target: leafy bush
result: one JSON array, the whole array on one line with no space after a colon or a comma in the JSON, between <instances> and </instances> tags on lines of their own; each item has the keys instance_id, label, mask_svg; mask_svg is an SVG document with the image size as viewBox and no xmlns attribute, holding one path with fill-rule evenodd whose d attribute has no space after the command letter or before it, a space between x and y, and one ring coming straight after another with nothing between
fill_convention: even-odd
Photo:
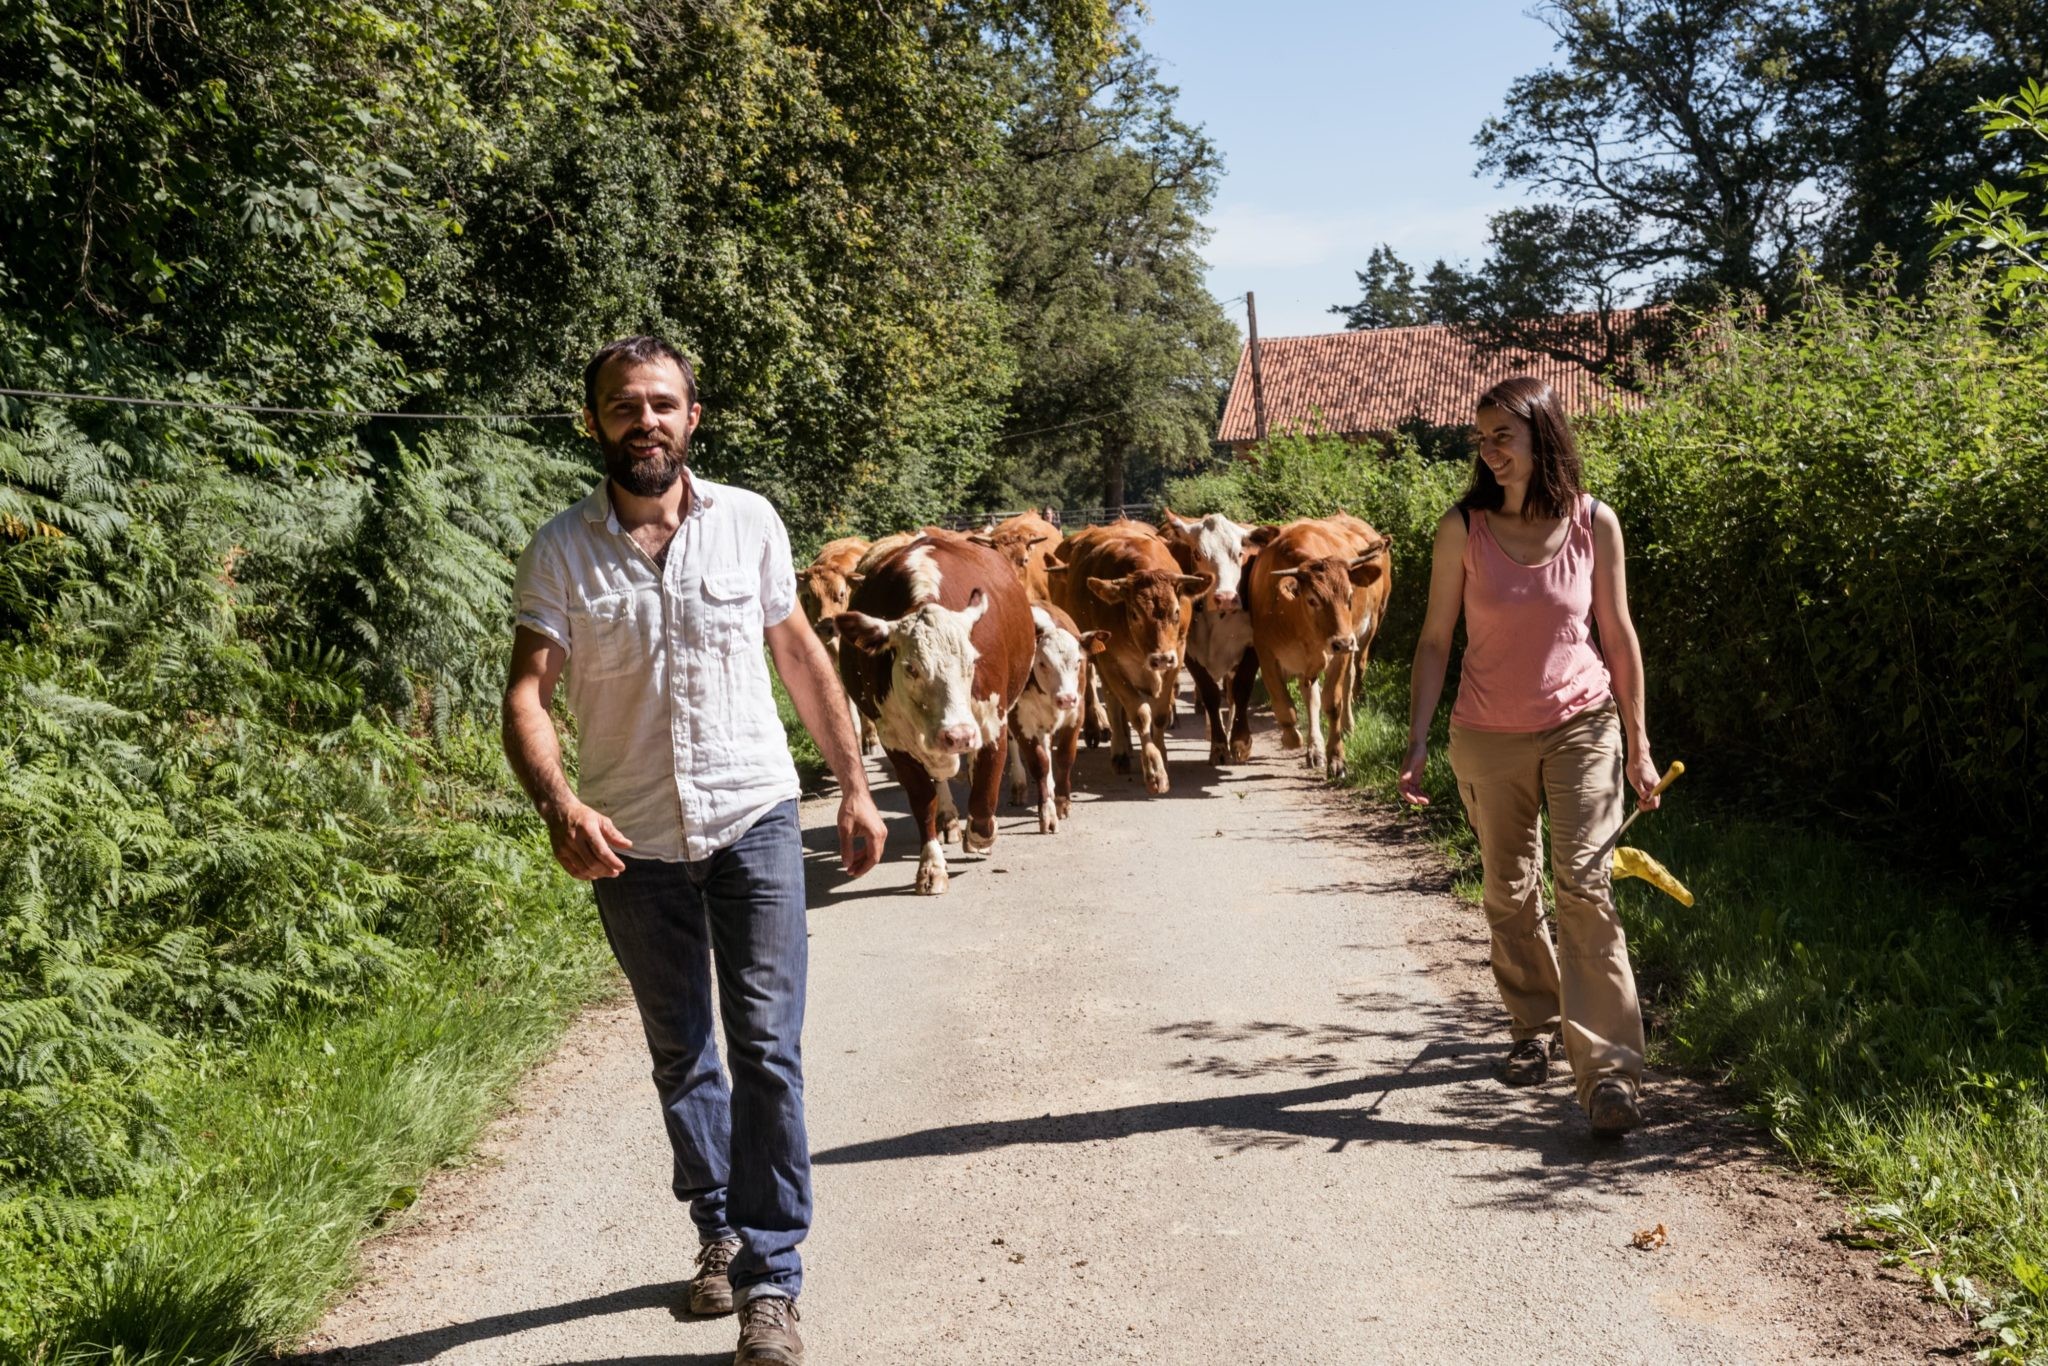
<instances>
[{"instance_id":1,"label":"leafy bush","mask_svg":"<svg viewBox=\"0 0 2048 1366\"><path fill-rule=\"evenodd\" d=\"M1734 308L1706 319L1646 410L1588 424L1598 491L1615 505L1631 541L1631 601L1648 663L1650 717L1664 753L1683 753L1700 775L1789 809L1829 809L1891 842L1896 856L1945 859L1958 850L1973 868L2017 892L2019 868L2044 830L2048 753L2036 717L2048 676L2048 387L2048 328L2000 325L1978 276L1940 279L1922 300L1879 294L1855 297L1815 284L1801 313L1772 325Z\"/></svg>"}]
</instances>

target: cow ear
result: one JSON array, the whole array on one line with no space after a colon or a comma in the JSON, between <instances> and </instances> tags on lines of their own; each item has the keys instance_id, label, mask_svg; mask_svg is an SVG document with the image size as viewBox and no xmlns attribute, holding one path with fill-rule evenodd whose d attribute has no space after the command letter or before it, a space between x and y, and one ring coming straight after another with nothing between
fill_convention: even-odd
<instances>
[{"instance_id":1,"label":"cow ear","mask_svg":"<svg viewBox=\"0 0 2048 1366\"><path fill-rule=\"evenodd\" d=\"M1380 579L1385 569L1377 550L1351 561L1348 566L1348 575L1352 584L1357 587L1365 587Z\"/></svg>"},{"instance_id":2,"label":"cow ear","mask_svg":"<svg viewBox=\"0 0 2048 1366\"><path fill-rule=\"evenodd\" d=\"M1176 590L1181 596L1194 597L1208 593L1214 584L1214 577L1204 574L1181 575L1176 582Z\"/></svg>"},{"instance_id":3,"label":"cow ear","mask_svg":"<svg viewBox=\"0 0 2048 1366\"><path fill-rule=\"evenodd\" d=\"M1086 581L1089 591L1098 599L1107 603L1119 603L1125 599L1129 579L1108 579L1097 577L1089 577Z\"/></svg>"},{"instance_id":4,"label":"cow ear","mask_svg":"<svg viewBox=\"0 0 2048 1366\"><path fill-rule=\"evenodd\" d=\"M865 653L876 654L884 652L889 646L893 624L858 612L848 611L839 614L833 619L837 624L835 628L841 641Z\"/></svg>"},{"instance_id":5,"label":"cow ear","mask_svg":"<svg viewBox=\"0 0 2048 1366\"><path fill-rule=\"evenodd\" d=\"M984 533L972 533L966 538L972 543L990 548L996 548L996 543L991 535Z\"/></svg>"},{"instance_id":6,"label":"cow ear","mask_svg":"<svg viewBox=\"0 0 2048 1366\"><path fill-rule=\"evenodd\" d=\"M979 621L987 612L989 605L988 595L983 588L977 586L972 590L967 605L961 612L970 627Z\"/></svg>"},{"instance_id":7,"label":"cow ear","mask_svg":"<svg viewBox=\"0 0 2048 1366\"><path fill-rule=\"evenodd\" d=\"M1248 548L1254 551L1269 544L1279 535L1281 528L1271 524L1254 527L1247 533L1244 544Z\"/></svg>"},{"instance_id":8,"label":"cow ear","mask_svg":"<svg viewBox=\"0 0 2048 1366\"><path fill-rule=\"evenodd\" d=\"M1092 630L1080 637L1085 653L1092 655L1103 653L1108 647L1110 633L1105 630Z\"/></svg>"},{"instance_id":9,"label":"cow ear","mask_svg":"<svg viewBox=\"0 0 2048 1366\"><path fill-rule=\"evenodd\" d=\"M1169 506L1162 505L1160 512L1160 526L1162 530L1185 536L1193 535L1196 524L1181 518L1174 513Z\"/></svg>"},{"instance_id":10,"label":"cow ear","mask_svg":"<svg viewBox=\"0 0 2048 1366\"><path fill-rule=\"evenodd\" d=\"M1290 601L1295 600L1299 592L1299 583L1296 575L1297 571L1287 571L1283 574L1275 575L1277 591L1282 599Z\"/></svg>"}]
</instances>

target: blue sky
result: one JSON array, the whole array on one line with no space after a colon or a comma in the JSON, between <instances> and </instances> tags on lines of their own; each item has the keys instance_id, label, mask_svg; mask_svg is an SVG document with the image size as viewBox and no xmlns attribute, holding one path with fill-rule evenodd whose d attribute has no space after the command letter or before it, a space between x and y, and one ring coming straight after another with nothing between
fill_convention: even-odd
<instances>
[{"instance_id":1,"label":"blue sky","mask_svg":"<svg viewBox=\"0 0 2048 1366\"><path fill-rule=\"evenodd\" d=\"M1437 257L1476 259L1483 251L1486 215L1523 197L1473 174L1477 157L1470 141L1487 115L1497 112L1510 81L1551 61L1550 31L1529 15L1532 0L1427 0L1423 3L1383 3L1379 0L1151 0L1151 22L1141 30L1143 44L1161 61L1163 79L1179 86L1182 117L1204 126L1225 157L1225 172L1212 211L1208 282L1218 299L1256 290L1262 337L1337 330L1342 322L1325 309L1358 297L1354 274L1382 240L1422 268ZM1243 305L1229 308L1242 327Z\"/></svg>"}]
</instances>

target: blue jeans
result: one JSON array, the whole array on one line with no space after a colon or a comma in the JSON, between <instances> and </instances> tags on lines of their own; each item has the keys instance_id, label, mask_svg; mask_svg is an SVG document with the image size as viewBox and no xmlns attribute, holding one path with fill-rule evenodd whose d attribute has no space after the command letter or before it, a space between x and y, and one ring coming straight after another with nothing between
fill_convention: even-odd
<instances>
[{"instance_id":1,"label":"blue jeans","mask_svg":"<svg viewBox=\"0 0 2048 1366\"><path fill-rule=\"evenodd\" d=\"M686 1202L703 1243L738 1236L744 1245L729 1270L737 1299L765 1292L797 1296L803 1276L798 1246L808 1231L812 1206L810 1160L803 1110L800 1038L804 1013L808 945L800 821L794 800L776 806L733 844L700 861L679 863L627 857L623 874L593 883L606 936L632 988L653 1061L653 1074L674 1156L673 1191ZM732 1074L730 1091L721 1070L712 1029L712 974L714 967Z\"/></svg>"}]
</instances>

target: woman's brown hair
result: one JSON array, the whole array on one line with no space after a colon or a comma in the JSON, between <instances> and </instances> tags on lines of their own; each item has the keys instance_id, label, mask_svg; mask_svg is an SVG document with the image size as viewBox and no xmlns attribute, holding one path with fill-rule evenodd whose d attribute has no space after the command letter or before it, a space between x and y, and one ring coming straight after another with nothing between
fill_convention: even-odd
<instances>
[{"instance_id":1,"label":"woman's brown hair","mask_svg":"<svg viewBox=\"0 0 2048 1366\"><path fill-rule=\"evenodd\" d=\"M1517 375L1494 385L1479 397L1475 409L1497 408L1522 419L1530 426L1533 471L1522 510L1523 518L1568 516L1576 507L1582 488L1582 466L1579 452L1555 390L1543 378ZM1483 459L1475 455L1471 482L1456 506L1466 510L1500 510L1504 501L1504 491Z\"/></svg>"}]
</instances>

